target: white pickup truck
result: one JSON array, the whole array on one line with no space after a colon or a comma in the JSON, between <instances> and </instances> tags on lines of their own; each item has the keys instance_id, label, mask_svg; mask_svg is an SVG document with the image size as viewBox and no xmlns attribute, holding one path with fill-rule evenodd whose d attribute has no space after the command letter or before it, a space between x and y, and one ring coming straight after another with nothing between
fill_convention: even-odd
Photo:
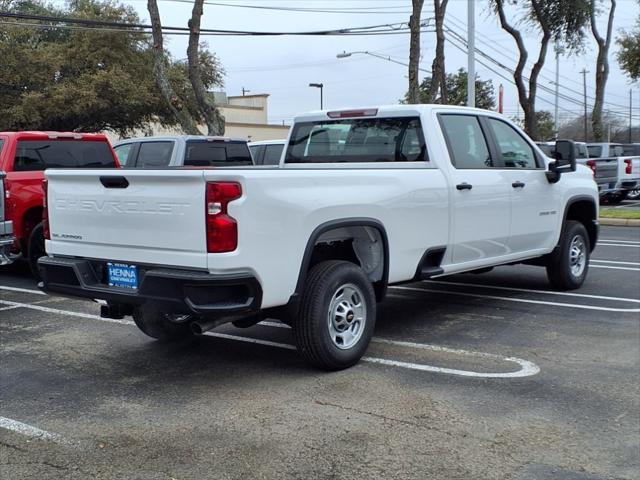
<instances>
[{"instance_id":1,"label":"white pickup truck","mask_svg":"<svg viewBox=\"0 0 640 480\"><path fill-rule=\"evenodd\" d=\"M586 163L593 169L596 180L600 186L600 190L601 198L610 203L619 203L630 195L633 197L640 186L640 156L638 156L636 147L632 144L627 145L610 143L591 143L587 145L589 156L592 160ZM610 185L611 189L607 192L601 185L599 178L602 174L598 171L600 168L600 162L608 162L617 164L617 178L615 184Z\"/></svg>"},{"instance_id":2,"label":"white pickup truck","mask_svg":"<svg viewBox=\"0 0 640 480\"><path fill-rule=\"evenodd\" d=\"M587 275L589 259L598 237L597 208L599 194L590 169L575 163L574 145L569 141L557 141L555 161L548 159L528 137L502 115L483 110L433 105L409 105L309 113L295 119L280 165L210 169L99 171L48 170L48 256L39 259L44 291L104 301L102 315L117 318L130 314L143 332L161 340L174 340L230 322L247 327L268 316L290 323L298 350L311 364L328 370L353 366L364 353L373 334L377 302L384 300L387 286L523 262L546 267L551 283L561 289L579 288Z\"/></svg>"}]
</instances>

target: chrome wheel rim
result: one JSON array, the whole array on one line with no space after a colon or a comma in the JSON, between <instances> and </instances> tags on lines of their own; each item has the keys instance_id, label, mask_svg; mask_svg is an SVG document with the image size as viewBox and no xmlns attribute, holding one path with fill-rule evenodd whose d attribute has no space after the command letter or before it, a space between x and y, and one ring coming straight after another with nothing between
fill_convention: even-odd
<instances>
[{"instance_id":1,"label":"chrome wheel rim","mask_svg":"<svg viewBox=\"0 0 640 480\"><path fill-rule=\"evenodd\" d=\"M367 312L363 294L359 287L353 284L346 284L339 287L335 292L330 303L328 313L328 328L329 334L333 343L337 348L345 350L353 347L361 338L365 328Z\"/></svg>"},{"instance_id":2,"label":"chrome wheel rim","mask_svg":"<svg viewBox=\"0 0 640 480\"><path fill-rule=\"evenodd\" d=\"M586 245L582 236L578 235L573 237L570 246L570 269L573 276L577 277L581 276L585 269L587 257Z\"/></svg>"}]
</instances>

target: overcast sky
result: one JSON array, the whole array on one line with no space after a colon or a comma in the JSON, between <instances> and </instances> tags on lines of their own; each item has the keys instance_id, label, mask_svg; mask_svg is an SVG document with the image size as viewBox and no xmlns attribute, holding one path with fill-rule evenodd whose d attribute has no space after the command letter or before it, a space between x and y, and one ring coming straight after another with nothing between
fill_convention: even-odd
<instances>
[{"instance_id":1,"label":"overcast sky","mask_svg":"<svg viewBox=\"0 0 640 480\"><path fill-rule=\"evenodd\" d=\"M325 108L332 108L397 103L407 89L406 67L359 53L345 59L336 59L336 54L343 51L370 51L382 54L404 63L408 61L408 35L343 37L306 37L295 36L267 37L206 37L210 47L219 57L227 72L225 89L229 95L240 95L243 87L254 93L269 93L269 120L274 123L289 122L296 113L319 108L319 91L307 86L311 82L322 82L324 87ZM212 28L269 31L305 31L408 22L411 0L219 0L219 4L205 4L202 28ZM515 44L510 36L500 29L497 18L489 12L486 1L476 1L476 47L512 69L517 61ZM588 96L594 96L594 66L596 54L595 42L588 31L585 54L560 60L561 94L583 101L581 70L586 67ZM614 43L610 53L611 71L607 87L605 108L626 116L628 122L629 89L633 88L634 124L640 123L640 85L631 83L619 69L615 56L618 47ZM491 69L477 63L476 71L481 79L491 79L497 92L500 82L505 86L505 111L511 116L516 114L517 98L510 74L479 56ZM193 5L188 1L159 1L163 24L169 26L186 26ZM638 0L618 0L615 21L615 36L623 29L632 29L639 12ZM446 20L448 27L466 35L467 13L467 0L450 0ZM248 5L273 7L357 9L383 13L322 13L279 11L236 7L240 5ZM467 65L466 54L447 43L446 50L446 70L451 72ZM422 34L421 68L430 69L435 47L435 33ZM541 85L554 89L555 59L550 50L540 81ZM186 58L187 37L171 36L167 46L176 58ZM560 112L563 119L578 115L583 105L561 99ZM537 107L553 112L553 92L539 92ZM538 38L534 30L524 32L531 57L537 57ZM145 0L126 0L138 10L141 19L148 20ZM432 16L432 1L425 0L423 21ZM601 36L605 34L605 17L601 16ZM500 71L509 81L501 78L491 70ZM515 11L511 11L511 21L516 22Z\"/></svg>"}]
</instances>

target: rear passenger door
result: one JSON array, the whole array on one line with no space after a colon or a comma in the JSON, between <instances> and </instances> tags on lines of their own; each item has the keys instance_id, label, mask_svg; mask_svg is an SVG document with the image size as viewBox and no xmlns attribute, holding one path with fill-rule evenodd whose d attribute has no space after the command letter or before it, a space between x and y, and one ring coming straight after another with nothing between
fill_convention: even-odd
<instances>
[{"instance_id":1,"label":"rear passenger door","mask_svg":"<svg viewBox=\"0 0 640 480\"><path fill-rule=\"evenodd\" d=\"M485 117L497 151L496 167L502 170L501 174L507 182L511 200L511 227L509 247L513 253L522 253L538 249L551 247L555 239L559 217L564 213L557 210L560 203L559 190L546 179L546 166L533 147L520 132L508 123L497 118Z\"/></svg>"},{"instance_id":2,"label":"rear passenger door","mask_svg":"<svg viewBox=\"0 0 640 480\"><path fill-rule=\"evenodd\" d=\"M486 127L479 119L477 115L440 113L438 117L448 148L451 165L451 180L452 236L452 264L466 264L472 262L479 264L491 263L490 259L510 254L509 242L511 215L510 187L503 171L496 168L491 154Z\"/></svg>"}]
</instances>

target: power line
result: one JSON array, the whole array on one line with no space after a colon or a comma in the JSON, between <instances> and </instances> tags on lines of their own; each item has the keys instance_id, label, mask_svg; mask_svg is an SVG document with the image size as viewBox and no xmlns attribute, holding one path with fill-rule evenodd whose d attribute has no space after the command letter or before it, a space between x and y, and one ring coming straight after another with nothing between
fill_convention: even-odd
<instances>
[{"instance_id":1,"label":"power line","mask_svg":"<svg viewBox=\"0 0 640 480\"><path fill-rule=\"evenodd\" d=\"M349 36L372 35L389 35L406 34L410 31L406 22L401 22L359 27L351 27L328 30L297 32L262 32L238 30L210 29L201 29L201 34L210 35L266 36L282 36L286 35L297 36ZM0 12L0 18L5 18L51 22L62 24L116 28L149 30L153 27L147 24L118 22L89 19L85 19L40 15L5 12ZM189 27L178 27L162 26L163 32L189 32ZM62 25L49 25L54 29Z\"/></svg>"}]
</instances>

